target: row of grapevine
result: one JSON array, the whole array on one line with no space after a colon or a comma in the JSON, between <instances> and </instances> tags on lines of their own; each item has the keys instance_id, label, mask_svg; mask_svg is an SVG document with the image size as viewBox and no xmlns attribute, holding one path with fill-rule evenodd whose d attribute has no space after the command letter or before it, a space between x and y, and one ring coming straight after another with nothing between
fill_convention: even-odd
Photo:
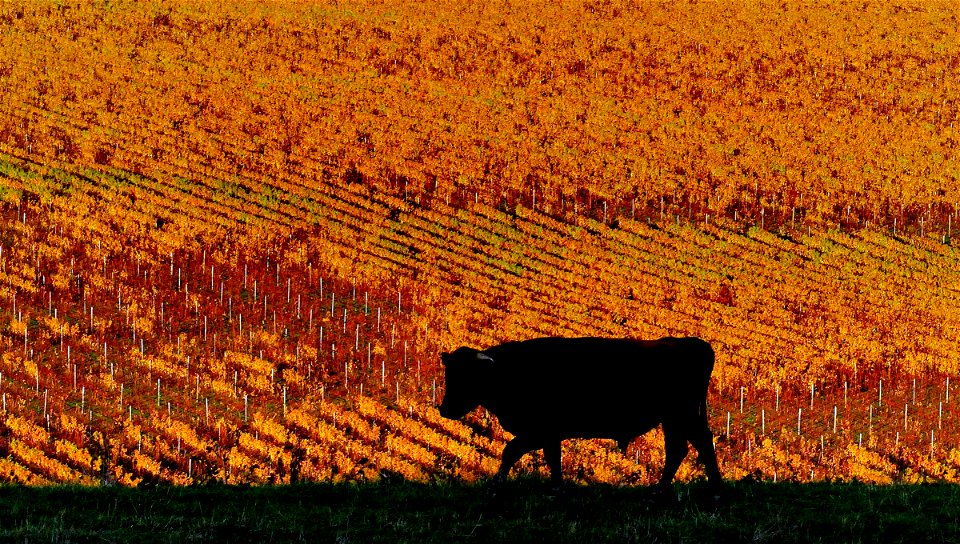
<instances>
[{"instance_id":1,"label":"row of grapevine","mask_svg":"<svg viewBox=\"0 0 960 544\"><path fill-rule=\"evenodd\" d=\"M954 168L948 152L958 112L949 57L932 37L949 35L950 13L934 5L896 12L843 2L827 13L803 5L788 11L789 25L758 5L644 5L615 2L602 15L552 6L558 24L542 27L543 7L515 6L509 18L490 12L492 5L467 14L440 0L425 10L405 4L395 8L416 24L402 26L375 4L357 0L343 11L317 13L304 6L208 5L201 13L126 4L114 10L78 5L61 13L51 5L13 6L4 11L4 109L3 141L17 149L88 165L111 165L141 172L157 161L177 162L227 181L250 170L278 176L304 165L424 204L484 199L489 205L505 200L562 217L576 208L597 218L740 216L759 223L864 226L950 232L958 197L948 191ZM870 21L868 34L853 39L840 19ZM239 183L235 188L269 202L270 193ZM459 21L473 32L456 31L449 18ZM182 51L215 51L219 54L184 55ZM221 198L216 191L208 195L214 207ZM236 58L259 61L235 66Z\"/></svg>"},{"instance_id":2,"label":"row of grapevine","mask_svg":"<svg viewBox=\"0 0 960 544\"><path fill-rule=\"evenodd\" d=\"M148 374L153 372L152 366L153 362L148 362ZM23 381L28 381L30 372L28 368L26 375L27 374L28 375L23 377ZM157 365L157 372L162 372L162 365ZM278 285L282 282L277 281L276 279L274 282L274 287L280 286ZM16 216L20 217L22 216L21 212L18 211ZM101 259L97 258L95 262L99 263ZM237 395L236 391L234 391L233 396L236 397ZM22 304L24 300L21 295L21 302ZM32 274L35 278L38 274ZM151 377L150 382L152 382L152 373ZM38 275L43 276L43 273ZM239 409L234 411L239 412ZM121 294L121 298L123 296L122 292ZM156 306L154 306L155 310L156 312ZM43 307L41 302L40 306ZM112 289L109 291L112 293ZM199 370L195 370L196 373ZM36 374L35 370L33 374ZM543 307L539 308L537 309L543 309L541 308ZM268 283L270 282L266 282L264 283ZM212 291L216 291L215 289ZM223 389L227 389L229 388L225 388ZM141 363L142 365L142 360ZM255 391L250 391L253 392Z\"/></svg>"}]
</instances>

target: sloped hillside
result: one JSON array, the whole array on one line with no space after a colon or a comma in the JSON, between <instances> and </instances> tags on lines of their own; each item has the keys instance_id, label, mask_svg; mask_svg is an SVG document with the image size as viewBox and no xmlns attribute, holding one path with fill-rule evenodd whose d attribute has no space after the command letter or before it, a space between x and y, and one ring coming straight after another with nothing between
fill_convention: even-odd
<instances>
[{"instance_id":1,"label":"sloped hillside","mask_svg":"<svg viewBox=\"0 0 960 544\"><path fill-rule=\"evenodd\" d=\"M709 403L723 469L733 478L749 474L778 479L955 480L959 462L955 400L960 260L951 239L955 213L951 58L928 42L949 19L933 4L889 12L840 3L829 13L797 5L791 27L774 27L757 7L584 4L561 6L557 19L589 16L596 34L560 40L559 28L535 26L530 6L486 6L471 14L439 2L425 18L407 18L418 6L254 6L198 4L167 10L133 4L38 4L0 7L0 84L4 85L0 131L0 363L2 479L26 482L272 482L373 479L392 472L413 480L482 478L494 472L505 436L488 414L476 412L466 424L441 419L432 405L443 393L440 351L541 335L702 336L719 354ZM603 440L568 443L563 463L581 481L650 483L663 460L654 432L621 454ZM804 31L853 16L886 24L864 34L863 46L837 57L833 44L857 25L814 39ZM730 26L758 31L755 47L735 46ZM907 52L875 40L884 29L908 43ZM639 36L613 33L642 13ZM541 470L539 457L530 456L524 469ZM691 462L680 474L686 480L699 474ZM878 97L875 78L892 81Z\"/></svg>"}]
</instances>

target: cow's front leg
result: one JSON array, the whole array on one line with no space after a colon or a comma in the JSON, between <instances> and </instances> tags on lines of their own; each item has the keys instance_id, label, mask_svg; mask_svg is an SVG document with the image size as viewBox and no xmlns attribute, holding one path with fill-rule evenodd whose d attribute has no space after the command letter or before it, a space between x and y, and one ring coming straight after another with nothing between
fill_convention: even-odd
<instances>
[{"instance_id":1,"label":"cow's front leg","mask_svg":"<svg viewBox=\"0 0 960 544\"><path fill-rule=\"evenodd\" d=\"M548 442L543 449L546 462L551 472L551 479L554 485L559 486L562 482L562 469L561 440L553 442Z\"/></svg>"},{"instance_id":2,"label":"cow's front leg","mask_svg":"<svg viewBox=\"0 0 960 544\"><path fill-rule=\"evenodd\" d=\"M536 448L535 444L528 438L521 436L517 436L507 443L503 450L501 464L499 469L492 482L498 484L505 482L513 465L526 453Z\"/></svg>"}]
</instances>

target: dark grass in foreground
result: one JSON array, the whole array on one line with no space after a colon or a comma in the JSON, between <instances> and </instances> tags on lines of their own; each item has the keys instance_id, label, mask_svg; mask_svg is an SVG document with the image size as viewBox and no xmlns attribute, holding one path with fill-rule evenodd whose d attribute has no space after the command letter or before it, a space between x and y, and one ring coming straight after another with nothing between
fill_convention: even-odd
<instances>
[{"instance_id":1,"label":"dark grass in foreground","mask_svg":"<svg viewBox=\"0 0 960 544\"><path fill-rule=\"evenodd\" d=\"M139 489L60 487L48 488L0 487L0 540L22 542L364 542L536 542L960 542L960 487L943 484L919 486L876 486L856 484L733 483L724 498L716 502L701 484L674 486L678 501L655 499L649 488L568 485L557 491L541 480L523 479L506 483L494 493L482 486L396 482L357 485L313 484L256 488L212 486L208 487Z\"/></svg>"}]
</instances>

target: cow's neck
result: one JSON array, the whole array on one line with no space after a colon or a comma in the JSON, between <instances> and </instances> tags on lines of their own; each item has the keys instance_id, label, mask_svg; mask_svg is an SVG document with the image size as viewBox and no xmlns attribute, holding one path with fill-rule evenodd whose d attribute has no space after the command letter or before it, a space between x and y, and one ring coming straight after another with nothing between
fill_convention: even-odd
<instances>
[{"instance_id":1,"label":"cow's neck","mask_svg":"<svg viewBox=\"0 0 960 544\"><path fill-rule=\"evenodd\" d=\"M481 378L478 389L482 392L479 404L492 413L496 414L498 410L504 403L504 389L502 380L498 372L495 371Z\"/></svg>"}]
</instances>

